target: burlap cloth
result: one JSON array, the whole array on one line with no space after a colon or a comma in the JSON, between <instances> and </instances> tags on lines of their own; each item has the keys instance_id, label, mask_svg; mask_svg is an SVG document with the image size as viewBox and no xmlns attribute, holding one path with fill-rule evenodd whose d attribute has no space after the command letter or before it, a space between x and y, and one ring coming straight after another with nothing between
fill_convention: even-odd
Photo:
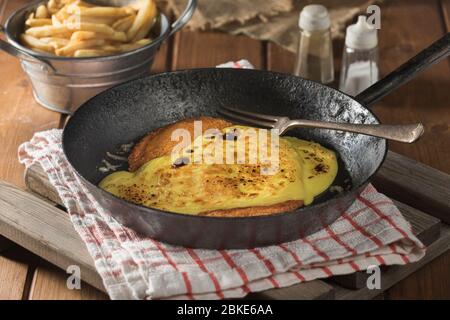
<instances>
[{"instance_id":1,"label":"burlap cloth","mask_svg":"<svg viewBox=\"0 0 450 320\"><path fill-rule=\"evenodd\" d=\"M379 3L384 0L323 0L319 1L307 0L199 0L197 11L187 27L192 30L218 30L234 34L244 34L255 39L271 41L294 53L297 49L298 35L298 19L300 10L307 4L318 3L325 5L330 13L332 24L332 32L334 39L344 36L346 26L358 13L364 13L369 5ZM169 8L178 16L184 9L187 0L167 0Z\"/></svg>"}]
</instances>

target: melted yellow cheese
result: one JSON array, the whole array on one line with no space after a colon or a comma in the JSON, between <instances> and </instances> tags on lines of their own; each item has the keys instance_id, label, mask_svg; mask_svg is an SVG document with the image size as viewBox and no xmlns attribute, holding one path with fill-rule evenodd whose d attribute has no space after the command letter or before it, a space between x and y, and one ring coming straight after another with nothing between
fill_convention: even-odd
<instances>
[{"instance_id":1,"label":"melted yellow cheese","mask_svg":"<svg viewBox=\"0 0 450 320\"><path fill-rule=\"evenodd\" d=\"M110 174L101 181L100 187L109 192L128 201L145 206L178 213L195 214L216 210L274 205L291 200L302 200L306 206L311 204L316 196L328 189L336 177L338 167L335 153L315 143L291 137L281 137L278 142L272 141L269 134L256 144L249 143L250 139L241 134L247 127L235 126L224 129L216 136L206 134L195 139L193 143L182 149L175 157L171 155L160 157L147 162L137 171L132 173L123 171ZM278 165L264 161L265 157L250 158L250 154L260 154L261 146L267 147L268 160L278 146ZM206 159L222 159L224 163L212 163ZM245 154L244 161L237 163L238 155ZM234 161L226 163L226 158L231 154ZM243 148L239 149L238 141L243 142ZM254 129L258 134L261 129Z\"/></svg>"}]
</instances>

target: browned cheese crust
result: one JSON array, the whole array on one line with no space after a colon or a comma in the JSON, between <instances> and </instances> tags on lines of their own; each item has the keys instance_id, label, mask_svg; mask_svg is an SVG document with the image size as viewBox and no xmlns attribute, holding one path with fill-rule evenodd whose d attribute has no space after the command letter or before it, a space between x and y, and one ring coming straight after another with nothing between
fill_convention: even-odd
<instances>
[{"instance_id":1,"label":"browned cheese crust","mask_svg":"<svg viewBox=\"0 0 450 320\"><path fill-rule=\"evenodd\" d=\"M172 141L171 138L172 132L178 129L184 129L189 131L192 138L194 135L194 121L202 121L202 134L209 129L216 129L221 130L234 124L224 120L207 117L201 117L195 119L191 118L182 120L172 124L159 128L154 131L149 133L136 144L128 158L129 166L129 170L133 172L139 169L144 164L151 160L171 153L173 149L180 141Z\"/></svg>"},{"instance_id":2,"label":"browned cheese crust","mask_svg":"<svg viewBox=\"0 0 450 320\"><path fill-rule=\"evenodd\" d=\"M142 165L151 160L171 153L173 149L180 141L171 141L171 136L173 131L179 129L184 129L189 131L192 137L194 134L194 121L202 121L202 133L209 129L216 129L221 130L234 124L224 120L207 117L202 117L194 119L192 118L182 120L172 124L159 128L148 134L137 143L133 149L128 159L130 171L137 171ZM200 213L201 216L228 217L244 217L269 215L291 211L303 206L303 201L299 200L292 200L268 206L260 206L222 210L217 210Z\"/></svg>"}]
</instances>

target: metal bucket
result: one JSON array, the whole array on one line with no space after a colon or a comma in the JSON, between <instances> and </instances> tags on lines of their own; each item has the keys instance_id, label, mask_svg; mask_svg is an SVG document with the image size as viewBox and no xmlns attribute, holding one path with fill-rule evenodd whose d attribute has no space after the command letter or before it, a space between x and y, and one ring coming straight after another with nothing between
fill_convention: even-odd
<instances>
[{"instance_id":1,"label":"metal bucket","mask_svg":"<svg viewBox=\"0 0 450 320\"><path fill-rule=\"evenodd\" d=\"M177 21L170 25L165 15L160 14L159 21L159 34L150 44L135 50L116 55L88 58L68 58L35 52L21 45L17 37L22 33L25 20L29 13L46 1L39 0L13 13L8 19L4 27L0 25L0 31L6 35L8 42L0 40L0 49L19 58L23 69L28 76L32 84L34 97L38 103L47 108L58 112L71 114L84 102L95 95L113 86L144 75L149 74L155 55L163 42L186 24L192 16L196 8L197 0L189 0L186 9Z\"/></svg>"}]
</instances>

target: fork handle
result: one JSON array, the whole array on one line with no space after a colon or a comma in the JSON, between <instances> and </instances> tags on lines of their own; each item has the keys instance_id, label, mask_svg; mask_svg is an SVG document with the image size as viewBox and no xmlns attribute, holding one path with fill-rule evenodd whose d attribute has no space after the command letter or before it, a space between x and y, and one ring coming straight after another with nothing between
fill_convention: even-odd
<instances>
[{"instance_id":1,"label":"fork handle","mask_svg":"<svg viewBox=\"0 0 450 320\"><path fill-rule=\"evenodd\" d=\"M295 127L309 127L327 129L358 133L400 142L410 143L414 142L420 138L424 131L424 126L420 123L404 125L358 124L328 122L309 120L292 120L287 125L281 134Z\"/></svg>"}]
</instances>

